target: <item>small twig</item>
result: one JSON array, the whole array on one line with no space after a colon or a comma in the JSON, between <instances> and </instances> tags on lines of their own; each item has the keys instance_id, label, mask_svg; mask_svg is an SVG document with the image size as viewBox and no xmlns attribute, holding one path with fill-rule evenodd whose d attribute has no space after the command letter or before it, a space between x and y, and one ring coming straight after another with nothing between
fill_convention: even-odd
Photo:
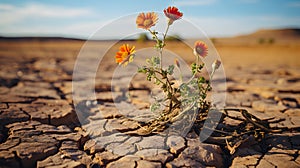
<instances>
[{"instance_id":1,"label":"small twig","mask_svg":"<svg viewBox=\"0 0 300 168\"><path fill-rule=\"evenodd\" d=\"M240 109L242 114L248 122L252 123L253 125L258 127L262 129L262 130L267 132L278 133L283 131L281 130L274 130L267 128L259 123L260 122L256 122L251 119L252 118L256 119L258 121L262 121L253 115L249 113L245 110L244 109Z\"/></svg>"},{"instance_id":2,"label":"small twig","mask_svg":"<svg viewBox=\"0 0 300 168\"><path fill-rule=\"evenodd\" d=\"M231 156L232 155L236 152L236 149L244 142L250 138L248 136L246 139L242 140L239 141L232 146L228 143L227 139L225 139L227 147L227 148L230 152Z\"/></svg>"}]
</instances>

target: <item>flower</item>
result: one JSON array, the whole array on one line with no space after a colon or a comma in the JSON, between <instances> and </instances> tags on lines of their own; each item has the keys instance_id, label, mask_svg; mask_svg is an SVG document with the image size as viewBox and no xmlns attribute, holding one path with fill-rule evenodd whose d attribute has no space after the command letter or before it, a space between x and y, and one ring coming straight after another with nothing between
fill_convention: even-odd
<instances>
[{"instance_id":1,"label":"flower","mask_svg":"<svg viewBox=\"0 0 300 168\"><path fill-rule=\"evenodd\" d=\"M221 65L221 61L217 60L215 60L212 65L212 67L213 71L217 70L220 66Z\"/></svg>"},{"instance_id":2,"label":"flower","mask_svg":"<svg viewBox=\"0 0 300 168\"><path fill-rule=\"evenodd\" d=\"M220 67L221 63L221 61L217 60L215 60L212 65L212 67L211 78L212 78L216 70Z\"/></svg>"},{"instance_id":3,"label":"flower","mask_svg":"<svg viewBox=\"0 0 300 168\"><path fill-rule=\"evenodd\" d=\"M119 49L119 50L116 54L115 59L117 64L126 66L128 63L133 61L133 59L135 51L135 46L130 47L129 44L123 44Z\"/></svg>"},{"instance_id":4,"label":"flower","mask_svg":"<svg viewBox=\"0 0 300 168\"><path fill-rule=\"evenodd\" d=\"M206 44L202 41L197 41L195 42L194 53L195 55L203 57L206 57L208 53L208 48Z\"/></svg>"},{"instance_id":5,"label":"flower","mask_svg":"<svg viewBox=\"0 0 300 168\"><path fill-rule=\"evenodd\" d=\"M183 15L183 13L178 11L178 8L169 6L166 10L165 8L164 11L165 16L169 18L169 20L168 24L170 25L176 20L180 19Z\"/></svg>"},{"instance_id":6,"label":"flower","mask_svg":"<svg viewBox=\"0 0 300 168\"><path fill-rule=\"evenodd\" d=\"M147 13L141 13L137 16L136 23L138 28L146 29L147 30L149 29L157 23L158 19L158 17L156 13L154 12L149 12Z\"/></svg>"}]
</instances>

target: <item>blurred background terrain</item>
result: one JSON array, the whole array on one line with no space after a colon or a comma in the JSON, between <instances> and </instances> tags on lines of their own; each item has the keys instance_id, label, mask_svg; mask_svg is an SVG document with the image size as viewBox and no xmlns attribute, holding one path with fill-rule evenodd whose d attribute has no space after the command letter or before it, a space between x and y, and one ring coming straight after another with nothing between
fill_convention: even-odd
<instances>
[{"instance_id":1,"label":"blurred background terrain","mask_svg":"<svg viewBox=\"0 0 300 168\"><path fill-rule=\"evenodd\" d=\"M76 1L68 0L64 1L4 0L0 2L0 163L0 167L52 167L56 166L73 167L86 167L94 163L100 166L133 167L157 167L188 166L193 163L195 167L213 166L220 167L300 167L300 146L299 142L300 112L300 3L296 0L233 0L227 1L213 0L151 1L145 0L123 1ZM271 126L293 130L283 135L268 135L263 142L255 142L249 146L240 147L234 155L230 155L226 146L200 143L195 132L191 131L187 137L175 137L181 141L175 146L169 146L170 150L161 149L155 142L170 142L164 137L141 137L127 141L125 137L114 134L120 130L124 132L139 128L136 122L125 120L114 106L111 90L115 89L122 95L120 90L111 87L111 78L117 66L114 59L115 54L123 43L135 45L137 49L152 48L154 43L148 35L135 27L135 18L124 19L123 15L135 15L143 11L161 11L169 5L176 5L184 14L183 19L175 22L165 49L172 51L189 63L195 60L192 50L185 42L192 44L198 39L210 40L216 49L223 64L227 82L226 107L244 108L261 119L276 117L286 119L279 123L275 123ZM105 53L103 59L99 65L95 80L95 87L98 104L83 101L83 105L88 108L87 127L93 128L97 131L90 133L103 138L104 146L96 146L81 126L74 108L72 96L72 76L77 57L87 41L89 41L86 66L98 57L100 53ZM144 100L148 98L150 86L143 76L137 76L136 81L131 84L130 91L132 102L140 110L150 107ZM236 126L241 123L230 120L224 120L224 126ZM107 145L124 153L118 156L106 149ZM182 23L190 22L200 31L192 31ZM156 29L160 29L167 23L161 17ZM136 145L150 147L141 151L137 150ZM137 157L127 157L127 151L137 155ZM104 27L112 23L117 24L109 28ZM127 77L118 76L121 82ZM119 141L109 141L109 136ZM129 36L133 31L137 34ZM103 33L96 33L101 29Z\"/></svg>"}]
</instances>

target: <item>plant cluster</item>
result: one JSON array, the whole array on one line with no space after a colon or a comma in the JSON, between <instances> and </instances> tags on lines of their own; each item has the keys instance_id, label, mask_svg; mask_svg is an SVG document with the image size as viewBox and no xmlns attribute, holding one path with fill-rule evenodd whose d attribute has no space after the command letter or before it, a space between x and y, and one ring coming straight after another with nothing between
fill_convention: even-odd
<instances>
[{"instance_id":1,"label":"plant cluster","mask_svg":"<svg viewBox=\"0 0 300 168\"><path fill-rule=\"evenodd\" d=\"M158 16L156 12L141 13L137 16L136 21L137 27L148 31L156 42L154 48L157 50L158 54L146 60L146 64L143 66L138 68L138 72L146 75L146 79L154 83L159 86L165 95L162 101L166 104L166 108L161 111L159 120L163 120L168 123L181 114L179 109L184 107L201 109L202 108L208 108L206 99L207 95L207 92L211 90L210 81L204 78L201 72L204 67L204 63L200 63L200 58L208 57L208 46L202 41L196 41L193 50L193 52L196 58L194 63L191 64L190 69L192 76L188 81L184 81L180 78L179 84L175 84L173 76L174 70L176 67L179 71L181 69L180 62L176 59L174 60L174 64L163 67L162 63L165 58L163 54L166 45L168 31L175 21L180 19L183 17L183 13L179 11L177 7L169 7L164 10L164 13L168 20L167 26L165 32L161 33L151 29L151 28L157 24L158 20ZM125 66L129 63L132 62L135 56L135 46L131 46L127 44L123 44L120 48L115 57L116 63ZM155 111L160 108L162 102L156 101L150 107L151 111ZM218 59L212 65L212 69L211 78L217 68L218 69L221 63Z\"/></svg>"}]
</instances>

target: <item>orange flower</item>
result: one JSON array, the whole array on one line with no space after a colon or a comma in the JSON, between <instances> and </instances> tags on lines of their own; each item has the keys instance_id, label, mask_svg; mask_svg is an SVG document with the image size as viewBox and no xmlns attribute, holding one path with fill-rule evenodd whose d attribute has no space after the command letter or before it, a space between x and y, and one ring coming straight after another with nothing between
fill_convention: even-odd
<instances>
[{"instance_id":1,"label":"orange flower","mask_svg":"<svg viewBox=\"0 0 300 168\"><path fill-rule=\"evenodd\" d=\"M120 50L116 53L115 60L116 58L116 63L120 64L118 65L122 65L126 66L128 63L133 61L133 59L135 51L135 46L130 47L129 44L124 44L118 49Z\"/></svg>"},{"instance_id":2,"label":"orange flower","mask_svg":"<svg viewBox=\"0 0 300 168\"><path fill-rule=\"evenodd\" d=\"M156 13L154 12L147 12L149 13L144 14L146 13L141 13L137 16L136 23L138 28L146 29L147 30L149 29L157 23L158 19L158 17Z\"/></svg>"},{"instance_id":3,"label":"orange flower","mask_svg":"<svg viewBox=\"0 0 300 168\"><path fill-rule=\"evenodd\" d=\"M184 14L180 12L179 13L178 8L174 7L169 7L166 9L164 9L164 12L165 16L169 18L169 22L168 24L170 25L176 20L180 19L183 15Z\"/></svg>"},{"instance_id":4,"label":"orange flower","mask_svg":"<svg viewBox=\"0 0 300 168\"><path fill-rule=\"evenodd\" d=\"M208 48L206 44L202 41L197 41L195 42L194 53L195 55L203 57L206 57L208 53Z\"/></svg>"}]
</instances>

